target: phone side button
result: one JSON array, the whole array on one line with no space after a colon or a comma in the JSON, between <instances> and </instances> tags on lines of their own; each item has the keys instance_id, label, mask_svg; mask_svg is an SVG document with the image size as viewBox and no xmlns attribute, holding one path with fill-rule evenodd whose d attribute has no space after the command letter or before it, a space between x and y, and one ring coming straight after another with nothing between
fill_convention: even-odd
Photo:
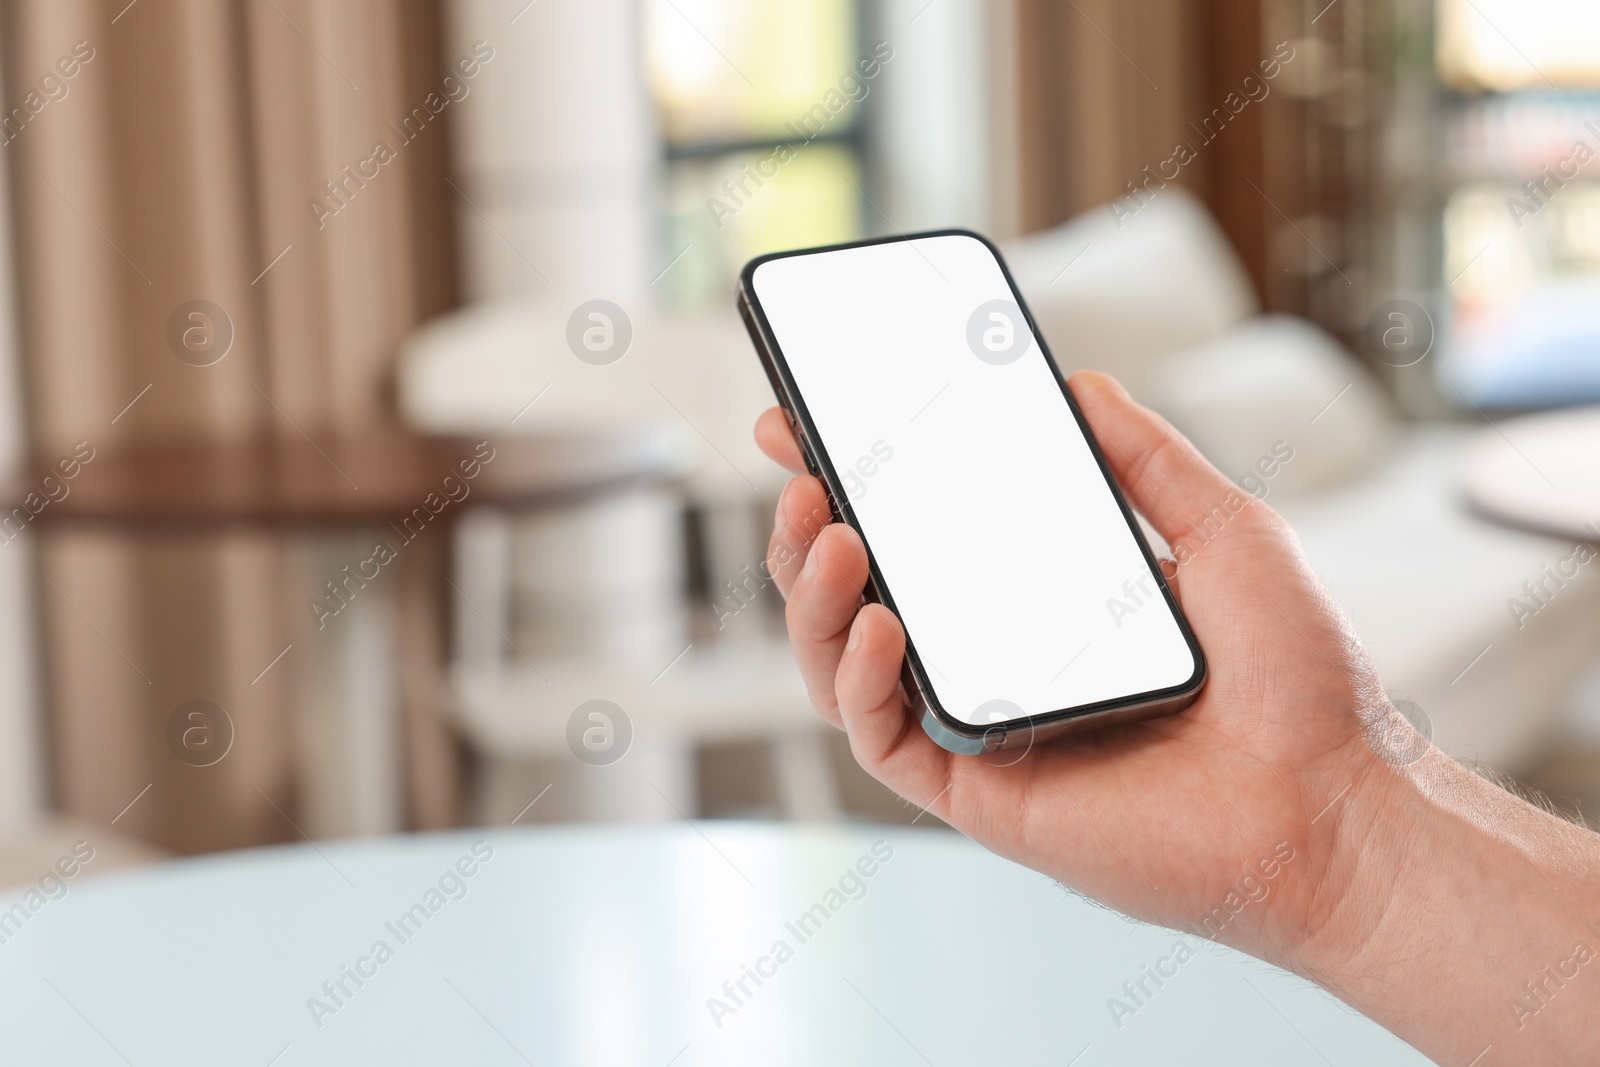
<instances>
[{"instance_id":1,"label":"phone side button","mask_svg":"<svg viewBox=\"0 0 1600 1067\"><path fill-rule=\"evenodd\" d=\"M821 478L821 469L809 440L803 431L797 431L796 437L801 449L804 464L808 473L815 477Z\"/></svg>"}]
</instances>

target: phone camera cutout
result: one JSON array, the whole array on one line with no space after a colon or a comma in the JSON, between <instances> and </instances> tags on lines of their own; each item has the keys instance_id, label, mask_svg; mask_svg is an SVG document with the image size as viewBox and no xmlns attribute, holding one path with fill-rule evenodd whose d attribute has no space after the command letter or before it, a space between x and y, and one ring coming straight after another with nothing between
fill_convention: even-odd
<instances>
[{"instance_id":1,"label":"phone camera cutout","mask_svg":"<svg viewBox=\"0 0 1600 1067\"><path fill-rule=\"evenodd\" d=\"M969 317L966 334L969 347L982 362L997 366L1008 365L1021 358L1029 349L1032 339L1031 330L1018 305L1010 300L998 299L982 303Z\"/></svg>"}]
</instances>

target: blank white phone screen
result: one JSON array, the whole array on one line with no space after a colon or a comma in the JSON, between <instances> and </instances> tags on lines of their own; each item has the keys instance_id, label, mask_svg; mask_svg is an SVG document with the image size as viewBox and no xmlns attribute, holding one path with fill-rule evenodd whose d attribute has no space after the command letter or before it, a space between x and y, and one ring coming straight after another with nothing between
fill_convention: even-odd
<instances>
[{"instance_id":1,"label":"blank white phone screen","mask_svg":"<svg viewBox=\"0 0 1600 1067\"><path fill-rule=\"evenodd\" d=\"M1193 678L1197 664L1038 344L1028 329L997 259L983 242L963 235L943 235L774 259L755 268L752 288L835 470L941 708L960 722L987 726L1009 704L1033 716L1179 687Z\"/></svg>"}]
</instances>

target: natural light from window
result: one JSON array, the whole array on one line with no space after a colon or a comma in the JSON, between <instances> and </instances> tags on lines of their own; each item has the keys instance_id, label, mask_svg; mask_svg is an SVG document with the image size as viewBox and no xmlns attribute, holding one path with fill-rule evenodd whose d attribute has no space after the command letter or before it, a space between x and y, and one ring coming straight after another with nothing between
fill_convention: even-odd
<instances>
[{"instance_id":1,"label":"natural light from window","mask_svg":"<svg viewBox=\"0 0 1600 1067\"><path fill-rule=\"evenodd\" d=\"M672 302L686 306L726 301L740 265L766 251L849 240L861 236L865 168L859 115L872 85L859 77L858 8L854 0L644 0L645 64L667 150L663 259L679 263L663 283ZM840 90L845 77L856 91Z\"/></svg>"},{"instance_id":2,"label":"natural light from window","mask_svg":"<svg viewBox=\"0 0 1600 1067\"><path fill-rule=\"evenodd\" d=\"M1437 63L1442 79L1458 89L1510 90L1514 89L1600 86L1600 3L1595 0L1437 0Z\"/></svg>"}]
</instances>

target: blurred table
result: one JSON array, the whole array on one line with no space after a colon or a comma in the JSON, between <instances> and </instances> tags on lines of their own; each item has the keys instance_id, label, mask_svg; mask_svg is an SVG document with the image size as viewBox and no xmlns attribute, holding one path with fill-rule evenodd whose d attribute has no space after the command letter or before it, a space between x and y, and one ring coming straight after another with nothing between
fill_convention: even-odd
<instances>
[{"instance_id":1,"label":"blurred table","mask_svg":"<svg viewBox=\"0 0 1600 1067\"><path fill-rule=\"evenodd\" d=\"M337 437L284 437L237 443L179 442L100 451L68 482L70 494L44 508L34 523L43 532L84 527L143 537L259 528L293 536L297 569L308 596L323 596L323 579L342 580L344 566L371 554L374 536L400 546L398 582L375 582L309 638L293 641L296 713L303 721L302 826L315 837L394 831L405 825L408 798L411 825L436 826L453 824L456 789L451 749L437 701L444 675L445 642L438 619L444 610L451 527L468 509L485 505L524 509L562 506L675 476L683 469L679 451L660 435L456 437L418 435L394 427Z\"/></svg>"},{"instance_id":2,"label":"blurred table","mask_svg":"<svg viewBox=\"0 0 1600 1067\"><path fill-rule=\"evenodd\" d=\"M1484 430L1468 453L1462 471L1462 488L1469 505L1481 515L1506 525L1577 541L1600 541L1600 407L1587 407L1532 415L1503 422L1492 430Z\"/></svg>"},{"instance_id":3,"label":"blurred table","mask_svg":"<svg viewBox=\"0 0 1600 1067\"><path fill-rule=\"evenodd\" d=\"M684 1067L714 1064L1203 1064L1322 1063L1368 1067L1428 1062L1400 1041L1299 978L1207 942L1132 923L948 832L904 827L832 829L705 823L651 828L504 830L233 853L104 877L46 905L0 950L0 990L9 1023L0 1029L0 1062L135 1065L536 1064ZM1160 961L1168 976L1119 1021L1108 1005ZM790 926L819 904L825 914L799 936ZM733 1007L713 1019L710 997ZM1174 963L1177 941L1194 954ZM744 968L763 971L759 987Z\"/></svg>"},{"instance_id":4,"label":"blurred table","mask_svg":"<svg viewBox=\"0 0 1600 1067\"><path fill-rule=\"evenodd\" d=\"M420 436L395 429L335 439L282 438L231 444L200 442L153 445L117 451L101 450L70 483L70 495L39 513L39 526L101 524L120 530L211 529L252 525L295 530L371 524L404 517L430 493L444 494L440 483L449 474L461 479L460 462L474 460L481 438ZM471 502L526 507L556 506L676 472L681 463L660 439L645 434L606 437L495 437L487 440L493 456L466 485ZM454 505L439 516L448 523L460 515Z\"/></svg>"}]
</instances>

